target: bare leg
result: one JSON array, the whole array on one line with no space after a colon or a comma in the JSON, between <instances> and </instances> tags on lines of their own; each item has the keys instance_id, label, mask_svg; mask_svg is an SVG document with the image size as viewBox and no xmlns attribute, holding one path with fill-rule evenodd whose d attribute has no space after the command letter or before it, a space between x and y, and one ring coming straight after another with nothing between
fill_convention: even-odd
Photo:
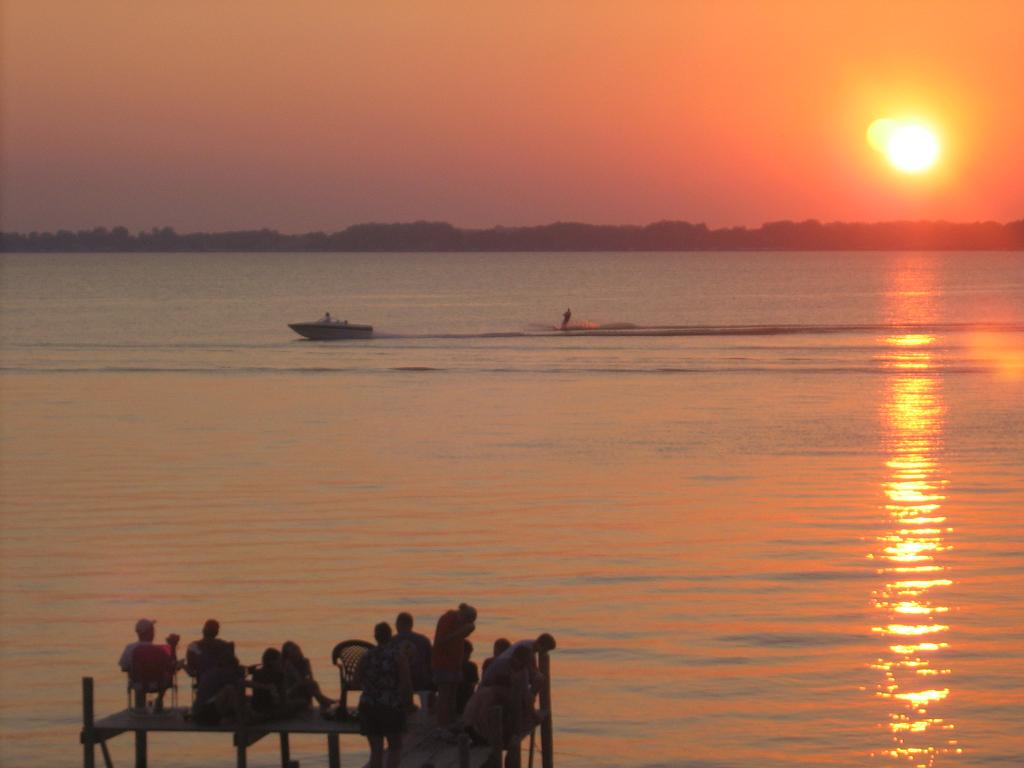
<instances>
[{"instance_id":1,"label":"bare leg","mask_svg":"<svg viewBox=\"0 0 1024 768\"><path fill-rule=\"evenodd\" d=\"M399 768L401 759L402 743L402 733L396 733L388 734L387 738L388 744L387 768Z\"/></svg>"},{"instance_id":2,"label":"bare leg","mask_svg":"<svg viewBox=\"0 0 1024 768\"><path fill-rule=\"evenodd\" d=\"M445 683L438 683L438 691L435 710L436 710L437 720L438 725L444 727L449 725L452 721L454 717L454 707L457 687L457 683Z\"/></svg>"},{"instance_id":3,"label":"bare leg","mask_svg":"<svg viewBox=\"0 0 1024 768\"><path fill-rule=\"evenodd\" d=\"M331 706L336 703L336 701L324 695L318 683L311 680L310 683L310 691L312 695L321 707L326 707Z\"/></svg>"},{"instance_id":4,"label":"bare leg","mask_svg":"<svg viewBox=\"0 0 1024 768\"><path fill-rule=\"evenodd\" d=\"M367 735L370 748L370 759L369 764L370 768L383 768L384 737L380 735Z\"/></svg>"}]
</instances>

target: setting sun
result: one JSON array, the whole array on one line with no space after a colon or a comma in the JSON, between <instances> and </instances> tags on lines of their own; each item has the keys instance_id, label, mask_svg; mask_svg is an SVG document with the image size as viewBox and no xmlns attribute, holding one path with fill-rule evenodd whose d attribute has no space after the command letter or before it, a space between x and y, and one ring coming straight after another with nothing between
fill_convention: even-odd
<instances>
[{"instance_id":1,"label":"setting sun","mask_svg":"<svg viewBox=\"0 0 1024 768\"><path fill-rule=\"evenodd\" d=\"M935 164L940 152L940 143L935 132L921 122L897 120L890 118L880 118L872 123L867 132L867 140L873 148L883 154L892 166L905 173L919 173L929 169Z\"/></svg>"}]
</instances>

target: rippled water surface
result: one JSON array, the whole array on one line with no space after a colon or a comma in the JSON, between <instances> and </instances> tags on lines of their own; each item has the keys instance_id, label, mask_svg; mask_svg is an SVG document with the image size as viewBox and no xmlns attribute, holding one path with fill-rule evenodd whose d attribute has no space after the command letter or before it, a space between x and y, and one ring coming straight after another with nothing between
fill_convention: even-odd
<instances>
[{"instance_id":1,"label":"rippled water surface","mask_svg":"<svg viewBox=\"0 0 1024 768\"><path fill-rule=\"evenodd\" d=\"M0 764L29 767L78 764L81 677L95 677L100 714L123 708L126 694L115 662L139 616L190 639L215 615L247 664L288 638L303 645L328 693L338 690L328 652L339 639L370 637L373 624L408 608L428 635L439 613L463 599L478 606L477 661L496 639L552 631L556 762L559 767L1016 766L1024 764L1024 260L1021 254L322 254L0 255L0 489L3 505L0 577ZM163 766L234 765L230 739L150 737L150 762ZM325 312L376 327L372 340L320 343L301 340L285 326ZM327 765L319 740L294 739L301 765ZM364 741L342 740L343 764L363 764ZM251 749L250 765L276 766L274 744ZM112 741L115 764L131 764L131 739ZM569 333L554 329L567 305L574 311Z\"/></svg>"}]
</instances>

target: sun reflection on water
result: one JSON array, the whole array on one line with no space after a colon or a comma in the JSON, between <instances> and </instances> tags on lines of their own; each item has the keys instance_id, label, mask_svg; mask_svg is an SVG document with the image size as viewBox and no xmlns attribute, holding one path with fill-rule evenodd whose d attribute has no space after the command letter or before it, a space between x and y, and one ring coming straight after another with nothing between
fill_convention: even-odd
<instances>
[{"instance_id":1,"label":"sun reflection on water","mask_svg":"<svg viewBox=\"0 0 1024 768\"><path fill-rule=\"evenodd\" d=\"M950 541L953 530L943 512L945 482L938 460L943 434L945 408L938 377L929 373L933 361L930 347L936 339L927 334L904 334L885 338L888 352L882 364L892 373L882 414L888 459L882 488L886 498L887 529L879 537L869 557L877 562L883 583L871 596L880 621L871 629L887 643L873 667L883 673L874 695L892 702L886 727L891 739L889 745L875 755L919 768L935 768L941 756L962 754L955 737L955 725L939 715L939 709L952 693L945 681L951 673L943 658L951 625L942 620L951 612L942 591L953 584L942 556L952 548Z\"/></svg>"}]
</instances>

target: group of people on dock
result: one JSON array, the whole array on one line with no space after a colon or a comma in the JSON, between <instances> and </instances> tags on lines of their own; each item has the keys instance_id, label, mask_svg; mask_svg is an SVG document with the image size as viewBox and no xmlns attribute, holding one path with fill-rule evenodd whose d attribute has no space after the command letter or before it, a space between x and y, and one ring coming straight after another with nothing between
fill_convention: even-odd
<instances>
[{"instance_id":1,"label":"group of people on dock","mask_svg":"<svg viewBox=\"0 0 1024 768\"><path fill-rule=\"evenodd\" d=\"M215 725L230 716L244 716L253 719L283 717L308 707L315 700L325 712L338 703L323 694L313 677L311 665L296 642L286 641L281 648L266 648L258 665L243 666L236 657L234 644L219 637L220 623L211 618L203 624L202 636L188 645L184 659L177 657L180 635L169 634L162 645L154 643L156 620L140 619L134 627L138 640L126 646L119 661L120 668L128 674L134 711L145 711L146 694L155 694L154 712L163 711L165 692L173 687L175 672L183 669L193 680L193 702L188 716L199 724ZM245 696L245 689L251 690L251 698Z\"/></svg>"},{"instance_id":2,"label":"group of people on dock","mask_svg":"<svg viewBox=\"0 0 1024 768\"><path fill-rule=\"evenodd\" d=\"M548 714L534 709L534 701L545 681L538 668L537 654L555 649L555 640L549 633L513 643L502 637L493 642L493 655L484 661L481 670L472 659L473 646L468 638L476 629L477 611L465 602L438 617L433 640L413 630L414 620L409 612L398 613L394 629L385 621L374 626L375 645L361 655L354 678L361 693L358 706L360 730L370 742L370 768L383 768L387 743L387 767L399 766L407 716L420 708L435 717L438 738L454 742L463 731L479 742L506 745L527 733ZM259 664L244 666L238 661L234 644L219 637L220 625L216 619L206 620L200 638L188 645L184 658L178 658L179 635L169 634L163 644L155 644L155 620L141 618L134 627L138 639L125 647L118 664L129 676L133 710L144 711L147 693L155 696L154 711L162 711L165 692L173 687L175 673L182 668L193 680L193 703L186 715L199 725L215 725L231 719L255 722L289 717L318 703L321 714L328 719L347 719L337 701L325 695L313 675L312 666L295 641L264 650ZM501 718L494 718L495 707L501 709Z\"/></svg>"}]
</instances>

